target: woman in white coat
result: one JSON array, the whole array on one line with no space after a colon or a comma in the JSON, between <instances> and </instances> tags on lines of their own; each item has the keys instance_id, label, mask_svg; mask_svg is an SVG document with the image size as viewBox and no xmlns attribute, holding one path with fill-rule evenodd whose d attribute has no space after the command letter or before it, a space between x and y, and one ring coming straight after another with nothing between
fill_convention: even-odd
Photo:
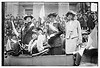
<instances>
[{"instance_id":1,"label":"woman in white coat","mask_svg":"<svg viewBox=\"0 0 100 68\"><path fill-rule=\"evenodd\" d=\"M65 28L66 32L65 30L66 34L66 38L65 36L66 41L65 45L66 43L65 48L66 54L72 53L73 52L77 50L77 45L82 42L81 29L79 21L75 19L75 14L72 12L68 12L66 15L67 19Z\"/></svg>"}]
</instances>

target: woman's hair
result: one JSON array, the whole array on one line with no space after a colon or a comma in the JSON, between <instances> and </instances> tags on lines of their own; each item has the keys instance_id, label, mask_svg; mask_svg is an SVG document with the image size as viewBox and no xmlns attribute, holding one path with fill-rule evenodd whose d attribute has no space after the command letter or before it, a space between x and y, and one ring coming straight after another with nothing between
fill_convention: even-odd
<instances>
[{"instance_id":1,"label":"woman's hair","mask_svg":"<svg viewBox=\"0 0 100 68\"><path fill-rule=\"evenodd\" d=\"M66 15L67 18L70 14L71 15L74 17L76 15L71 12L68 12Z\"/></svg>"},{"instance_id":2,"label":"woman's hair","mask_svg":"<svg viewBox=\"0 0 100 68\"><path fill-rule=\"evenodd\" d=\"M58 15L56 13L51 13L47 16L50 17L48 18L55 17Z\"/></svg>"},{"instance_id":3,"label":"woman's hair","mask_svg":"<svg viewBox=\"0 0 100 68\"><path fill-rule=\"evenodd\" d=\"M37 29L36 27L37 31L41 30L43 33L43 30L42 29L38 27Z\"/></svg>"},{"instance_id":4,"label":"woman's hair","mask_svg":"<svg viewBox=\"0 0 100 68\"><path fill-rule=\"evenodd\" d=\"M69 15L72 15L72 20L74 20L75 14L71 13L73 12L68 12L66 15L67 18Z\"/></svg>"},{"instance_id":5,"label":"woman's hair","mask_svg":"<svg viewBox=\"0 0 100 68\"><path fill-rule=\"evenodd\" d=\"M33 16L25 16L24 19L25 21L28 17L29 18L33 19Z\"/></svg>"}]
</instances>

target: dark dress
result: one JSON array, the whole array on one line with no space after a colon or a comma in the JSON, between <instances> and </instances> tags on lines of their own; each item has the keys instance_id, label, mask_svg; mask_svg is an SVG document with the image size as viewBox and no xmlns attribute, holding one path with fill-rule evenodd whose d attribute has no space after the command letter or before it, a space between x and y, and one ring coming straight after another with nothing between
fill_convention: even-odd
<instances>
[{"instance_id":1,"label":"dark dress","mask_svg":"<svg viewBox=\"0 0 100 68\"><path fill-rule=\"evenodd\" d=\"M25 28L23 32L22 30L22 43L25 44L29 44L29 43L32 38L32 33L33 35L32 29L33 31L34 27L35 26L29 27L31 24L31 22L27 23L29 24L25 24Z\"/></svg>"},{"instance_id":2,"label":"dark dress","mask_svg":"<svg viewBox=\"0 0 100 68\"><path fill-rule=\"evenodd\" d=\"M61 55L62 53L62 44L60 36L63 32L62 33L61 27L59 23L55 23L57 24L53 24L59 31L55 36L51 37L48 41L48 43L51 47L50 52L49 50L49 54L54 55ZM49 35L55 33L55 32L48 28L48 33Z\"/></svg>"}]
</instances>

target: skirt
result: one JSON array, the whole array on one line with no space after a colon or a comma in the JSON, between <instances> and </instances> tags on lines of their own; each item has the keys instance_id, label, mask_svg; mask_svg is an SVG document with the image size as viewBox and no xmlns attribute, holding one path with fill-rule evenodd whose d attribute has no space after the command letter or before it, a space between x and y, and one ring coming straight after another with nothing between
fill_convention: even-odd
<instances>
[{"instance_id":1,"label":"skirt","mask_svg":"<svg viewBox=\"0 0 100 68\"><path fill-rule=\"evenodd\" d=\"M73 39L66 39L65 45L65 49L66 53L71 53L75 51L76 51L77 47L77 39L79 38L75 38Z\"/></svg>"},{"instance_id":2,"label":"skirt","mask_svg":"<svg viewBox=\"0 0 100 68\"><path fill-rule=\"evenodd\" d=\"M48 41L48 43L51 47L49 53L51 55L61 55L63 51L62 50L62 45L61 38L60 37L56 35L56 36L51 37Z\"/></svg>"}]
</instances>

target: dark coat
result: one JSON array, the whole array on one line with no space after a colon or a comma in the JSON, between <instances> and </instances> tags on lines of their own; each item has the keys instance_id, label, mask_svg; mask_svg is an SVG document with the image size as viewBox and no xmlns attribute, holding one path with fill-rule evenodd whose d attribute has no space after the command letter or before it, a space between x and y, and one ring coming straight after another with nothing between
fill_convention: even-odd
<instances>
[{"instance_id":1,"label":"dark coat","mask_svg":"<svg viewBox=\"0 0 100 68\"><path fill-rule=\"evenodd\" d=\"M57 47L62 45L60 36L63 32L63 31L59 23L54 27L58 28L59 32L54 36L49 39L48 42L50 46L51 44L51 47ZM49 35L53 33L55 31L53 31L49 29L48 30Z\"/></svg>"},{"instance_id":2,"label":"dark coat","mask_svg":"<svg viewBox=\"0 0 100 68\"><path fill-rule=\"evenodd\" d=\"M26 26L25 24L25 28L23 32L22 33L22 43L25 44L29 44L29 43L32 38L32 34L35 32L31 31L34 29L34 26L33 26L29 28L30 24L27 24Z\"/></svg>"}]
</instances>

